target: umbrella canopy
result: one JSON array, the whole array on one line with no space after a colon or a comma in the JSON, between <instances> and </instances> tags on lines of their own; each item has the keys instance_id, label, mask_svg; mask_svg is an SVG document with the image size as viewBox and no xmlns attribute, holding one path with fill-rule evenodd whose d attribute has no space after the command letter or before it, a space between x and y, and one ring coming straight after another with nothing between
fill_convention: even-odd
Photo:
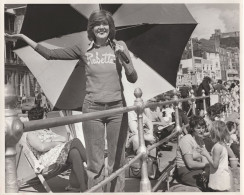
<instances>
[{"instance_id":1,"label":"umbrella canopy","mask_svg":"<svg viewBox=\"0 0 244 195\"><path fill-rule=\"evenodd\" d=\"M94 4L60 5L27 5L26 13L21 33L25 34L35 41L40 42L47 47L52 48L65 47L75 45L78 39L83 42L84 53L89 43L86 31L88 17L93 10L104 9L111 12L115 21L116 29L116 39L125 41L128 47L135 68L138 74L138 81L134 84L128 83L124 75L122 81L124 85L124 91L126 99L128 105L132 105L135 98L133 94L135 88L140 87L143 92L143 99L147 100L159 94L173 89L176 85L176 81L177 73L182 53L187 42L196 25L195 21L185 6L181 4L102 4L98 5ZM75 109L82 106L82 98L84 98L85 81L84 70L84 65L77 66L77 60L69 61L48 61L22 42L18 40L16 52L29 68L37 79L47 97L54 106L60 109Z\"/></svg>"}]
</instances>

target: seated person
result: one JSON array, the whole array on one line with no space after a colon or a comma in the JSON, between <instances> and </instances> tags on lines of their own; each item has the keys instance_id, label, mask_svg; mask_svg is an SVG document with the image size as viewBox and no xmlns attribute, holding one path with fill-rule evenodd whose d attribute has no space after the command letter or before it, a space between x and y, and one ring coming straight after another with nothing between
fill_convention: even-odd
<instances>
[{"instance_id":1,"label":"seated person","mask_svg":"<svg viewBox=\"0 0 244 195\"><path fill-rule=\"evenodd\" d=\"M134 152L136 153L139 147L139 143L138 128L137 116L135 112L133 110L131 113L130 111L128 115L129 117L129 132L126 148L130 148L132 146ZM152 123L144 113L143 116L143 122L144 138L146 146L150 145L156 142L156 139L153 132L153 125ZM154 149L149 152L149 155L156 157L156 149Z\"/></svg>"},{"instance_id":2,"label":"seated person","mask_svg":"<svg viewBox=\"0 0 244 195\"><path fill-rule=\"evenodd\" d=\"M61 164L71 164L71 172L69 180L69 185L66 190L85 192L87 189L87 176L85 168L83 163L87 162L86 156L86 152L84 146L78 138L74 138L73 140L67 141L65 137L56 134L50 130L44 129L28 132L26 138L27 143L33 153L39 161L45 168L55 163ZM28 116L29 120L36 120L43 119L44 111L43 109L37 109L41 107L37 104L37 107L32 109L28 112Z\"/></svg>"},{"instance_id":3,"label":"seated person","mask_svg":"<svg viewBox=\"0 0 244 195\"><path fill-rule=\"evenodd\" d=\"M237 125L232 121L228 121L226 124L230 134L230 144L229 142L230 147L234 153L237 157L239 160L240 158L240 148L239 135L239 131L237 129Z\"/></svg>"},{"instance_id":4,"label":"seated person","mask_svg":"<svg viewBox=\"0 0 244 195\"><path fill-rule=\"evenodd\" d=\"M176 170L177 174L177 178L179 182L183 184L197 187L202 190L206 190L207 183L206 182L208 179L209 171L208 173L209 166L206 158L201 155L200 152L200 147L197 143L195 138L198 134L202 134L203 131L205 127L205 122L203 118L199 116L194 116L194 115L190 118L189 125L189 130L188 134L184 135L179 141L178 148L177 147L176 165L177 169Z\"/></svg>"},{"instance_id":5,"label":"seated person","mask_svg":"<svg viewBox=\"0 0 244 195\"><path fill-rule=\"evenodd\" d=\"M165 110L167 116L163 117L163 113L160 111L159 107L155 107L153 108L145 108L145 114L150 121L152 121L153 125L154 132L160 140L166 137L171 134L172 130L173 132L174 127L172 124L172 114L171 116L172 111L170 112L168 111L172 109L170 108L167 110ZM148 102L152 102L155 100L153 99L152 99ZM166 144L162 145L163 146ZM167 121L166 119L167 117Z\"/></svg>"},{"instance_id":6,"label":"seated person","mask_svg":"<svg viewBox=\"0 0 244 195\"><path fill-rule=\"evenodd\" d=\"M170 122L165 121L162 115L162 112L161 112L159 107L157 106L155 107L149 108L145 108L145 112L144 110L146 116L152 121L154 125L158 125L165 126ZM156 100L155 99L151 99L147 102L151 103L152 102L156 102Z\"/></svg>"}]
</instances>

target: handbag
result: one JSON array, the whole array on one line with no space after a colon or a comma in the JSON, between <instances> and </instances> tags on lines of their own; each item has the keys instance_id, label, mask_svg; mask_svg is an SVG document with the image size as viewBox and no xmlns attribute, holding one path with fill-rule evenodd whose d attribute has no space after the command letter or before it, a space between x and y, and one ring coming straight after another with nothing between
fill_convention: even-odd
<instances>
[{"instance_id":1,"label":"handbag","mask_svg":"<svg viewBox=\"0 0 244 195\"><path fill-rule=\"evenodd\" d=\"M136 161L132 164L126 169L125 170L125 177L128 178L141 178L141 163L139 158L137 161ZM148 156L147 160L147 164L148 176L150 179L156 179L158 176L158 165L157 158L152 156ZM136 156L134 155L130 155L126 157L126 163L133 159Z\"/></svg>"}]
</instances>

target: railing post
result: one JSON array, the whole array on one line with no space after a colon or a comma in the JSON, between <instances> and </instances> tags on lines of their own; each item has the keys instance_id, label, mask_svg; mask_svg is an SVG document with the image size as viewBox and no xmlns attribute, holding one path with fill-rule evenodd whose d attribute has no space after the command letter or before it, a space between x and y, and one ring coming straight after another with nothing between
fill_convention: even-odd
<instances>
[{"instance_id":1,"label":"railing post","mask_svg":"<svg viewBox=\"0 0 244 195\"><path fill-rule=\"evenodd\" d=\"M176 127L176 131L181 132L182 130L181 125L180 127L179 116L178 103L179 105L178 99L177 92L178 91L174 90L174 100L177 102L174 103L175 107L175 119Z\"/></svg>"},{"instance_id":2,"label":"railing post","mask_svg":"<svg viewBox=\"0 0 244 195\"><path fill-rule=\"evenodd\" d=\"M138 153L143 153L141 160L141 175L140 188L140 192L151 192L151 184L149 178L148 179L147 160L148 154L147 149L145 145L144 137L143 122L143 116L142 116L144 108L144 103L141 97L142 96L142 92L140 88L136 88L138 89L135 89L134 94L136 98L134 105L137 106L136 112L137 114L138 127L139 145Z\"/></svg>"},{"instance_id":3,"label":"railing post","mask_svg":"<svg viewBox=\"0 0 244 195\"><path fill-rule=\"evenodd\" d=\"M207 113L206 102L206 97L205 99L206 94L205 96L205 90L202 90L202 95L204 98L203 99L203 103L204 115L208 114Z\"/></svg>"},{"instance_id":4,"label":"railing post","mask_svg":"<svg viewBox=\"0 0 244 195\"><path fill-rule=\"evenodd\" d=\"M15 193L18 192L17 174L16 165L16 145L20 139L23 133L23 124L18 118L18 114L16 110L14 110L14 107L17 101L17 97L14 89L10 84L6 84L8 85L5 85L5 192Z\"/></svg>"},{"instance_id":5,"label":"railing post","mask_svg":"<svg viewBox=\"0 0 244 195\"><path fill-rule=\"evenodd\" d=\"M191 96L192 100L191 99L192 103L192 111L193 115L196 115L196 110L195 99L193 98L195 98L194 94L194 90L193 89L189 92L191 92Z\"/></svg>"}]
</instances>

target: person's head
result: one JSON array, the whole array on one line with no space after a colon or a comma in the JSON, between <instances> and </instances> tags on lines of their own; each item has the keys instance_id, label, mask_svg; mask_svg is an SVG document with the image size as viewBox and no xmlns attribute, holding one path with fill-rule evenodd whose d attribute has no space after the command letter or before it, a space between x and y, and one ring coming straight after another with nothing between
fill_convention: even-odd
<instances>
[{"instance_id":1,"label":"person's head","mask_svg":"<svg viewBox=\"0 0 244 195\"><path fill-rule=\"evenodd\" d=\"M152 98L147 101L149 103L156 103L157 102L156 98ZM157 106L153 106L155 107L150 107L151 110L154 111L157 109Z\"/></svg>"},{"instance_id":2,"label":"person's head","mask_svg":"<svg viewBox=\"0 0 244 195\"><path fill-rule=\"evenodd\" d=\"M230 140L230 135L228 129L226 125L223 121L215 121L212 123L212 127L210 131L210 135L213 142L222 142L220 143L229 142Z\"/></svg>"},{"instance_id":3,"label":"person's head","mask_svg":"<svg viewBox=\"0 0 244 195\"><path fill-rule=\"evenodd\" d=\"M232 121L228 121L226 124L227 127L229 131L230 132L234 130L235 133L236 129L236 124Z\"/></svg>"},{"instance_id":4,"label":"person's head","mask_svg":"<svg viewBox=\"0 0 244 195\"><path fill-rule=\"evenodd\" d=\"M29 111L28 112L28 118L30 121L33 120L38 120L43 119L44 115L44 110L40 107L35 107L37 108L33 108Z\"/></svg>"},{"instance_id":5,"label":"person's head","mask_svg":"<svg viewBox=\"0 0 244 195\"><path fill-rule=\"evenodd\" d=\"M206 124L204 118L200 116L193 115L190 117L189 124L189 131L188 129L189 134L193 135L195 134L202 135L204 132L206 128Z\"/></svg>"},{"instance_id":6,"label":"person's head","mask_svg":"<svg viewBox=\"0 0 244 195\"><path fill-rule=\"evenodd\" d=\"M222 117L222 115L224 111L225 107L224 105L220 103L217 103L213 105L209 107L208 106L207 113L208 115L211 120L213 121L217 119L221 119Z\"/></svg>"},{"instance_id":7,"label":"person's head","mask_svg":"<svg viewBox=\"0 0 244 195\"><path fill-rule=\"evenodd\" d=\"M218 84L222 84L222 80L218 80Z\"/></svg>"},{"instance_id":8,"label":"person's head","mask_svg":"<svg viewBox=\"0 0 244 195\"><path fill-rule=\"evenodd\" d=\"M235 87L236 86L234 82L232 84L231 82L230 89L231 89Z\"/></svg>"},{"instance_id":9,"label":"person's head","mask_svg":"<svg viewBox=\"0 0 244 195\"><path fill-rule=\"evenodd\" d=\"M211 79L210 77L206 76L205 76L203 80L203 82L205 82L209 84L210 84L212 80Z\"/></svg>"},{"instance_id":10,"label":"person's head","mask_svg":"<svg viewBox=\"0 0 244 195\"><path fill-rule=\"evenodd\" d=\"M103 10L100 10L92 12L88 20L88 24L87 29L88 37L90 41L95 41L98 39L108 39L113 40L115 37L115 32L116 34L114 21L110 12Z\"/></svg>"}]
</instances>

